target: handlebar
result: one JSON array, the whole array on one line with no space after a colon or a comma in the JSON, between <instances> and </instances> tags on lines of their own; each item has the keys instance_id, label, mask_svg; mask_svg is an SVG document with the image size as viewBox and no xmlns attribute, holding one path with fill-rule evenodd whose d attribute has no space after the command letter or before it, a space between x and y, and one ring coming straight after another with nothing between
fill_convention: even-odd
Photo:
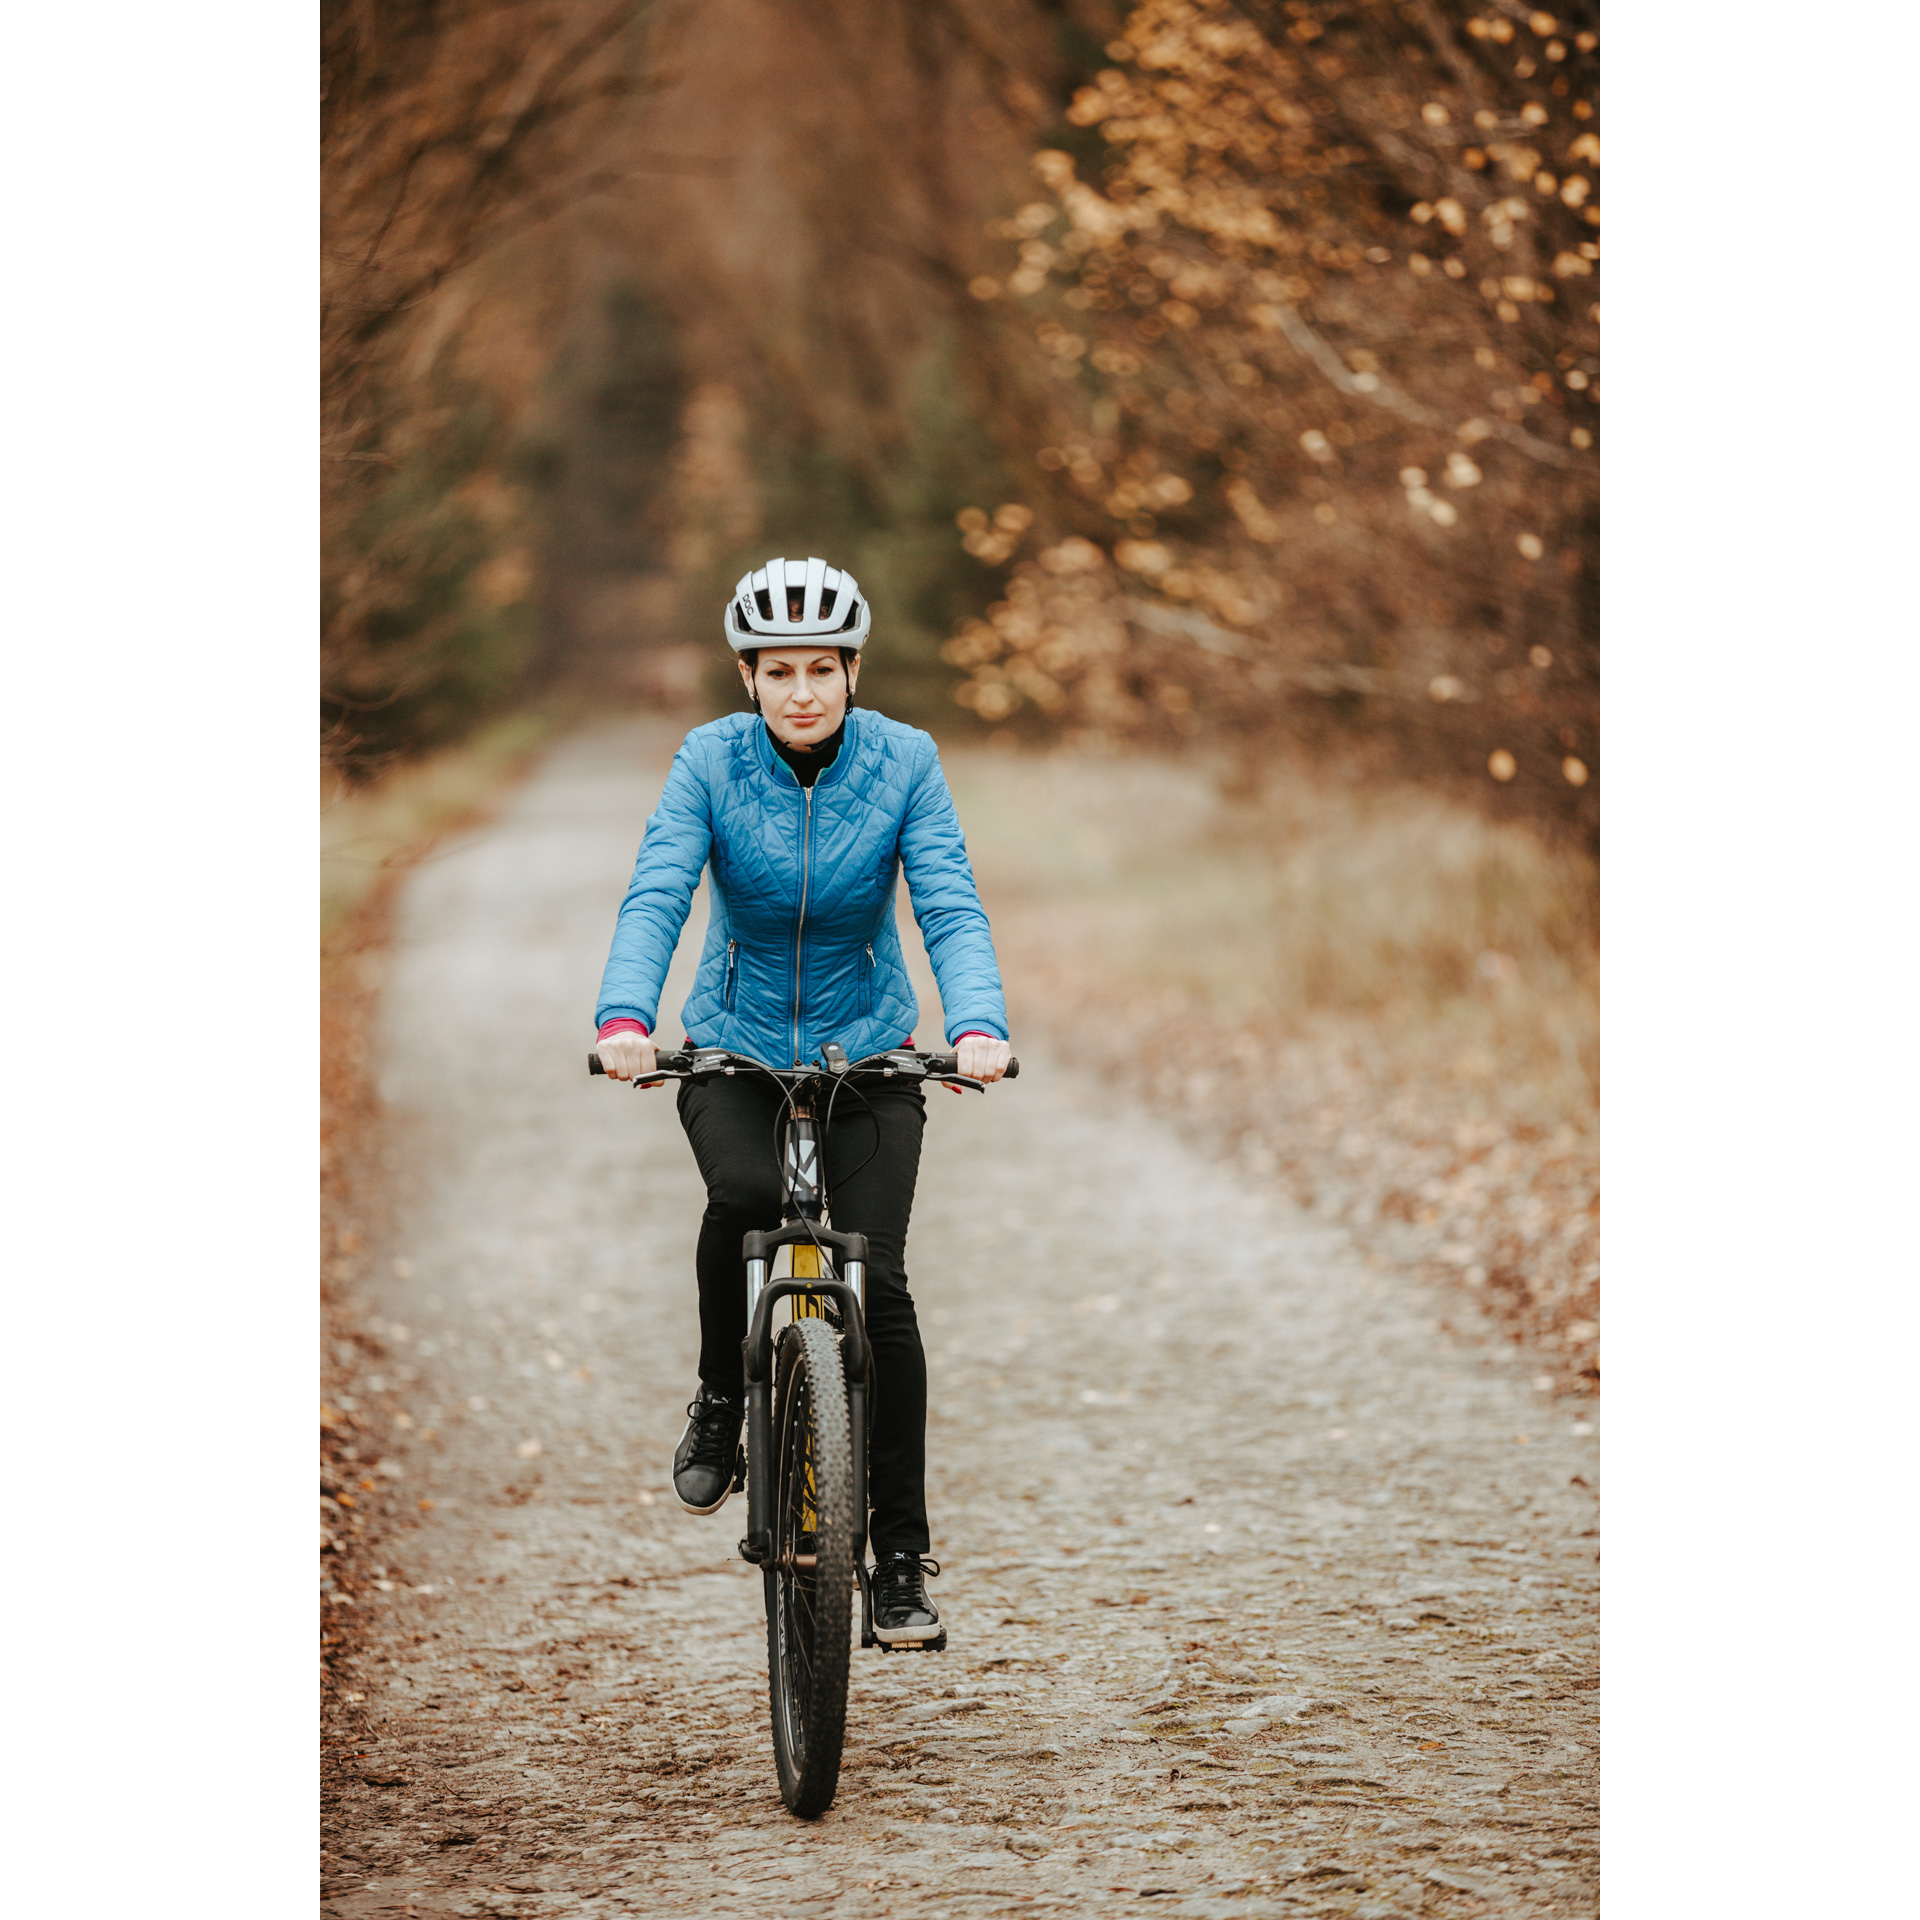
<instances>
[{"instance_id":1,"label":"handlebar","mask_svg":"<svg viewBox=\"0 0 1920 1920\"><path fill-rule=\"evenodd\" d=\"M787 1081L839 1078L826 1066L776 1069L745 1056L717 1049L690 1048L656 1052L656 1070L633 1080L635 1087L657 1085L668 1079L681 1079L748 1068ZM957 1073L957 1049L941 1053L897 1049L848 1064L842 1072L902 1075L982 1090L988 1083ZM604 1076L606 1071L597 1051L588 1055L589 1075ZM1010 1059L1004 1078L1018 1078L1019 1061Z\"/></svg>"}]
</instances>

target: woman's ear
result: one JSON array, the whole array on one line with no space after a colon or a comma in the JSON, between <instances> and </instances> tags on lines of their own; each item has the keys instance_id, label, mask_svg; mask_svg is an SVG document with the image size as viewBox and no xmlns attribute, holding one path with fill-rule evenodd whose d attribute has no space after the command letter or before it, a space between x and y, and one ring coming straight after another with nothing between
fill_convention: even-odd
<instances>
[{"instance_id":1,"label":"woman's ear","mask_svg":"<svg viewBox=\"0 0 1920 1920\"><path fill-rule=\"evenodd\" d=\"M753 671L744 659L737 659L736 663L750 705L758 712L758 701L753 679Z\"/></svg>"}]
</instances>

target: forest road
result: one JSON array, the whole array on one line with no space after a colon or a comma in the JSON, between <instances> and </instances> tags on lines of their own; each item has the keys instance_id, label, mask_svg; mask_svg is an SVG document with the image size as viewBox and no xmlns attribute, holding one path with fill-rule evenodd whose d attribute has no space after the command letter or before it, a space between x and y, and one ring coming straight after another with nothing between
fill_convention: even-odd
<instances>
[{"instance_id":1,"label":"forest road","mask_svg":"<svg viewBox=\"0 0 1920 1920\"><path fill-rule=\"evenodd\" d=\"M363 1494L385 1579L359 1610L363 1650L326 1745L323 1913L329 1916L821 1914L1504 1915L1596 1912L1596 1444L1591 1403L1555 1402L1498 1332L1442 1333L1463 1311L1213 1162L1156 1117L1043 1056L985 1096L934 1094L908 1260L931 1358L930 1505L950 1652L855 1658L842 1786L826 1817L801 1824L779 1805L770 1750L759 1576L734 1557L742 1503L699 1521L672 1504L667 1467L696 1378L692 1256L703 1195L670 1096L588 1080L589 1013L615 910L673 742L637 724L566 739L495 819L408 876L383 985L382 1064L396 1233L373 1290L383 1358L359 1391L405 1419ZM678 1010L703 909L697 906L666 1005Z\"/></svg>"}]
</instances>

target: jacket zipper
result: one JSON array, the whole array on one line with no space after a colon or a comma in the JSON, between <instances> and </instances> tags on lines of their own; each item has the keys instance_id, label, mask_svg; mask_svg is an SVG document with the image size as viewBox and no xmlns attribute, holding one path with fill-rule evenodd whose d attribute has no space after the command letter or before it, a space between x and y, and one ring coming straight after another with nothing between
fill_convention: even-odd
<instances>
[{"instance_id":1,"label":"jacket zipper","mask_svg":"<svg viewBox=\"0 0 1920 1920\"><path fill-rule=\"evenodd\" d=\"M869 975L867 984L865 1013L869 1019L873 1016L874 989L877 976L877 962L873 945L870 941L865 949L869 964Z\"/></svg>"},{"instance_id":2,"label":"jacket zipper","mask_svg":"<svg viewBox=\"0 0 1920 1920\"><path fill-rule=\"evenodd\" d=\"M804 929L810 878L811 802L813 787L803 788L804 802L802 887L796 924L794 967L794 993L792 1027L792 1057L794 1066L802 1065L800 1056L801 988L804 953Z\"/></svg>"},{"instance_id":3,"label":"jacket zipper","mask_svg":"<svg viewBox=\"0 0 1920 1920\"><path fill-rule=\"evenodd\" d=\"M737 956L737 940L730 939L728 943L728 958L724 1000L725 1010L730 1013L734 1010Z\"/></svg>"}]
</instances>

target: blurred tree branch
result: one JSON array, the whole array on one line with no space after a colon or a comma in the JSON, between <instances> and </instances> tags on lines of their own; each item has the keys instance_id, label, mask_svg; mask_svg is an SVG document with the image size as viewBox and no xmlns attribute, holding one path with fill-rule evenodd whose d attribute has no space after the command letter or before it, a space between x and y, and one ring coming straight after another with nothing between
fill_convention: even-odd
<instances>
[{"instance_id":1,"label":"blurred tree branch","mask_svg":"<svg viewBox=\"0 0 1920 1920\"><path fill-rule=\"evenodd\" d=\"M458 727L508 691L528 654L524 612L512 603L522 569L506 554L506 575L487 573L510 544L511 494L501 481L496 406L452 377L433 382L433 352L411 367L402 355L435 295L492 251L588 197L619 190L656 158L632 155L612 166L606 136L632 102L666 83L646 62L645 28L660 10L648 0L322 0L322 248L320 335L323 550L322 681L328 752L349 765L385 740L423 740Z\"/></svg>"},{"instance_id":2,"label":"blurred tree branch","mask_svg":"<svg viewBox=\"0 0 1920 1920\"><path fill-rule=\"evenodd\" d=\"M664 76L639 72L629 36L651 8L639 0L327 0L322 9L322 381L326 415L335 435L352 440L355 401L387 334L453 273L513 232L604 186L607 176L579 169L607 110L665 83Z\"/></svg>"}]
</instances>

